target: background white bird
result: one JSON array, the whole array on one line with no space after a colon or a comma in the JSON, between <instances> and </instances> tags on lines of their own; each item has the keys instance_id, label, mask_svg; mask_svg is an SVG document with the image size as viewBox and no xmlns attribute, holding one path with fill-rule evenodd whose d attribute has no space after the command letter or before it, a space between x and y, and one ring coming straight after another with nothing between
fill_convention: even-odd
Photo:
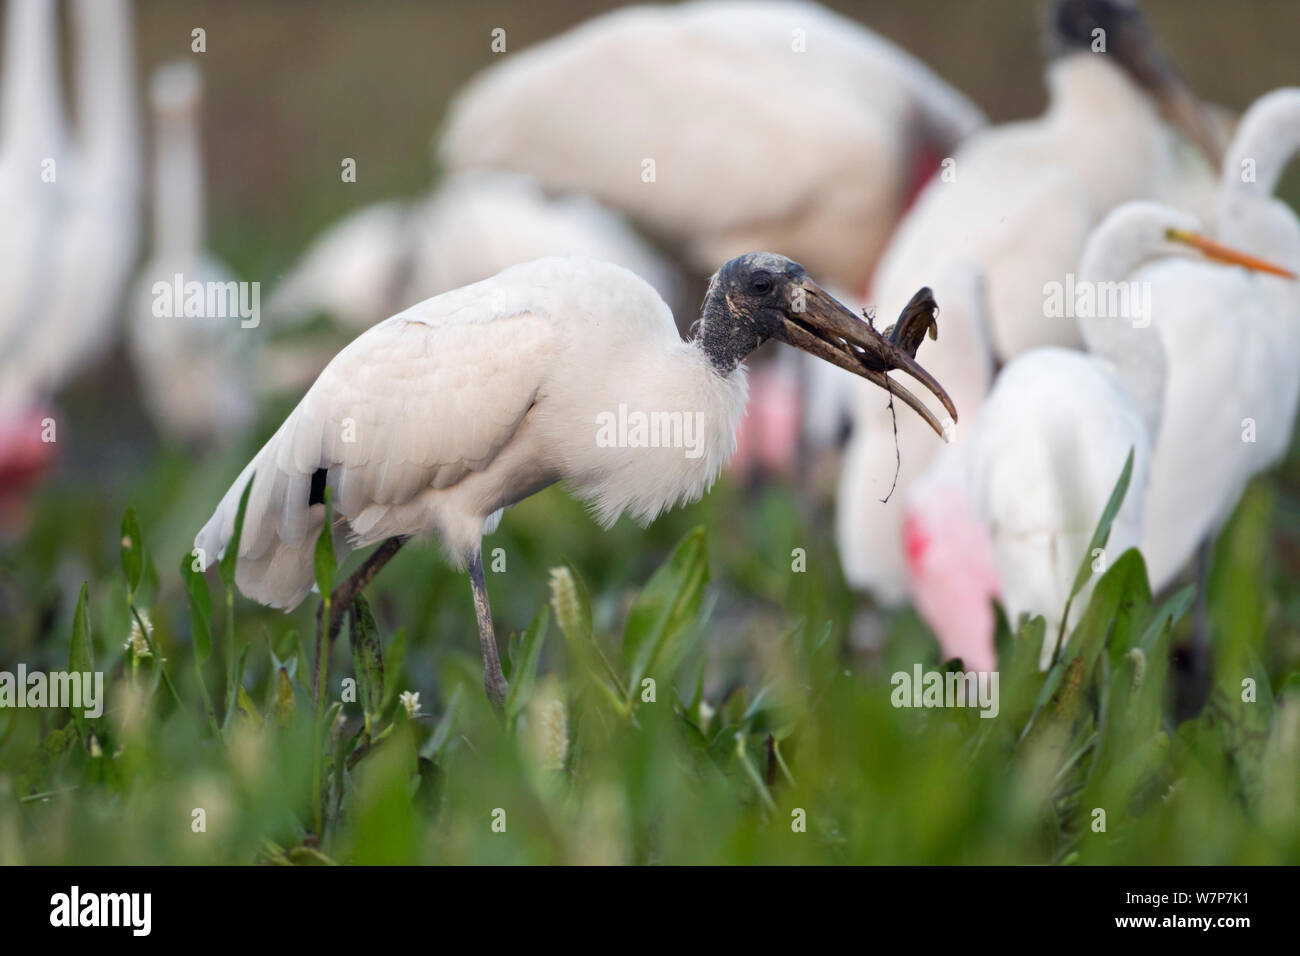
<instances>
[{"instance_id":1,"label":"background white bird","mask_svg":"<svg viewBox=\"0 0 1300 956\"><path fill-rule=\"evenodd\" d=\"M856 22L809 2L703 2L667 6L639 6L602 15L536 47L503 58L469 83L451 107L437 151L449 169L492 168L531 173L547 188L583 190L682 247L692 266L705 275L747 248L775 248L797 258L836 286L861 294L879 253L915 187L918 154L929 151L933 164L985 121L980 111L923 63ZM890 307L899 308L920 282Z\"/></svg>"},{"instance_id":2,"label":"background white bird","mask_svg":"<svg viewBox=\"0 0 1300 956\"><path fill-rule=\"evenodd\" d=\"M1204 240L1193 216L1154 203L1134 201L1113 211L1091 234L1078 270L1080 286L1093 290L1092 305L1080 296L1078 320L1093 351L1088 354L1056 348L1030 350L1004 367L976 418L964 451L971 512L988 532L1004 605L1013 623L1024 613L1044 616L1048 626L1042 661L1046 663L1054 649L1074 576L1087 557L1098 571L1129 547L1147 548L1153 532L1167 534L1171 529L1146 522L1145 504L1153 500L1154 446L1169 420L1178 420L1185 411L1167 397L1173 368L1183 369L1186 356L1167 350L1160 331L1163 323L1174 322L1221 277L1237 278L1238 272L1218 266L1209 276L1194 276L1186 271L1200 266L1181 257L1191 248L1219 261L1263 270L1269 264ZM1104 555L1087 555L1086 549L1131 449L1135 456L1130 489L1114 522ZM1208 332L1210 349L1232 332L1233 306L1210 297L1211 304L1228 310ZM1197 512L1184 511L1181 521L1204 526L1206 507L1202 501ZM953 506L932 499L911 502L919 512ZM1071 627L1096 577L1072 607ZM949 484L945 493L959 497L961 487ZM1110 295L1124 284L1131 296ZM1178 489L1162 488L1154 497L1173 493ZM991 628L984 643L991 652ZM942 581L920 582L942 588Z\"/></svg>"},{"instance_id":3,"label":"background white bird","mask_svg":"<svg viewBox=\"0 0 1300 956\"><path fill-rule=\"evenodd\" d=\"M1291 271L1300 273L1300 221L1292 208L1274 195L1285 170L1300 150L1300 88L1283 88L1261 96L1244 114L1225 158L1215 219L1215 235L1222 243L1251 251ZM1271 319L1265 328L1271 338L1267 369L1258 369L1271 383L1271 391L1251 409L1257 428L1256 455L1251 467L1257 472L1276 465L1290 445L1300 391L1300 285L1263 274L1249 276L1257 286L1257 293L1266 300Z\"/></svg>"},{"instance_id":4,"label":"background white bird","mask_svg":"<svg viewBox=\"0 0 1300 956\"><path fill-rule=\"evenodd\" d=\"M284 276L280 278L266 303L267 316L283 326L324 312L348 329L361 330L398 309L411 270L415 239L412 205L399 199L368 204L344 216L315 238Z\"/></svg>"},{"instance_id":5,"label":"background white bird","mask_svg":"<svg viewBox=\"0 0 1300 956\"><path fill-rule=\"evenodd\" d=\"M251 378L250 349L254 328L244 328L240 316L187 315L184 303L174 295L178 275L181 285L236 282L231 270L204 248L204 181L200 141L201 75L193 62L181 61L157 68L151 81L150 98L154 135L153 253L138 276L128 328L128 345L147 411L165 437L192 444L236 436L252 421L259 392Z\"/></svg>"},{"instance_id":6,"label":"background white bird","mask_svg":"<svg viewBox=\"0 0 1300 956\"><path fill-rule=\"evenodd\" d=\"M77 52L77 135L57 180L60 210L54 272L42 313L41 332L26 337L20 360L33 372L42 388L53 389L104 354L116 339L117 322L138 250L142 179L132 17L130 0L75 0L71 5Z\"/></svg>"},{"instance_id":7,"label":"background white bird","mask_svg":"<svg viewBox=\"0 0 1300 956\"><path fill-rule=\"evenodd\" d=\"M351 331L359 331L406 305L491 276L512 265L549 255L580 255L620 264L648 280L669 303L680 304L683 283L675 267L644 240L618 215L580 193L549 197L528 176L479 171L445 177L430 195L414 202L390 201L368 205L343 218L312 243L277 286L266 305L271 320L307 318L325 312Z\"/></svg>"},{"instance_id":8,"label":"background white bird","mask_svg":"<svg viewBox=\"0 0 1300 956\"><path fill-rule=\"evenodd\" d=\"M1230 516L1251 477L1276 463L1290 445L1300 393L1300 288L1291 278L1183 259L1168 259L1146 269L1135 278L1151 286L1153 329L1163 347L1162 418L1154 443L1142 546L1154 587L1163 588ZM1300 147L1300 90L1279 90L1261 99L1247 113L1224 162L1215 235L1224 243L1300 273L1300 226L1292 210L1270 196L1288 161ZM1091 347L1098 322L1083 321L1082 326Z\"/></svg>"},{"instance_id":9,"label":"background white bird","mask_svg":"<svg viewBox=\"0 0 1300 956\"><path fill-rule=\"evenodd\" d=\"M59 204L57 178L67 147L58 58L57 6L47 0L9 0L6 9L2 115L0 119L0 212L6 225L0 232L0 351L10 389L18 372L12 360L18 344L34 324L46 296L55 252Z\"/></svg>"},{"instance_id":10,"label":"background white bird","mask_svg":"<svg viewBox=\"0 0 1300 956\"><path fill-rule=\"evenodd\" d=\"M496 277L429 299L369 329L339 354L233 485L195 541L202 562L213 560L229 541L244 486L252 482L235 577L243 593L271 606L293 608L312 589L314 542L324 522L326 488L330 489L337 522L332 530L336 555L379 542L432 531L455 563L471 571L488 694L499 707L506 691L496 652L480 554L481 537L495 529L504 508L557 481L565 481L606 527L624 512L643 522L704 493L731 454L747 394L743 360L767 339L783 340L889 389L942 433L942 425L920 400L886 375L897 367L917 378L955 415L950 398L916 362L915 322L899 322L899 335L886 339L826 294L793 261L770 254L751 254L728 263L712 280L694 340L682 342L668 307L649 284L624 268L581 258L546 258L507 269ZM625 414L677 416L679 436L618 434Z\"/></svg>"},{"instance_id":11,"label":"background white bird","mask_svg":"<svg viewBox=\"0 0 1300 956\"><path fill-rule=\"evenodd\" d=\"M5 12L5 34L0 123L0 218L6 225L0 232L0 510L7 515L2 524L16 528L23 526L20 504L24 491L53 460L56 445L41 438L52 411L32 369L19 360L20 346L34 330L39 331L55 255L59 204L56 186L48 181L67 157L57 49L57 8L47 0L9 0Z\"/></svg>"},{"instance_id":12,"label":"background white bird","mask_svg":"<svg viewBox=\"0 0 1300 956\"><path fill-rule=\"evenodd\" d=\"M949 291L941 274L949 263L971 263L979 270L985 299L981 327L963 328L964 315L945 322L945 333L927 357L962 395L958 406L973 419L989 382L987 348L1003 361L1034 345L1078 346L1081 340L1073 318L1044 314L1044 287L1075 270L1090 228L1117 202L1156 194L1172 164L1171 137L1161 120L1160 109L1209 146L1195 105L1159 49L1136 6L1126 0L1054 0L1049 27L1048 111L1038 119L989 128L970 137L957 152L950 174L933 179L898 227L874 277L871 299L886 305L923 283L931 284L940 305L966 297L962 287ZM897 423L905 464L893 498L880 504L896 481L892 460L895 419L880 396L855 388L852 437L846 452L837 513L837 542L849 582L888 606L902 601L908 584L901 529L910 481L924 470L934 450L918 440L912 422ZM1106 52L1093 52L1095 29L1107 36Z\"/></svg>"}]
</instances>

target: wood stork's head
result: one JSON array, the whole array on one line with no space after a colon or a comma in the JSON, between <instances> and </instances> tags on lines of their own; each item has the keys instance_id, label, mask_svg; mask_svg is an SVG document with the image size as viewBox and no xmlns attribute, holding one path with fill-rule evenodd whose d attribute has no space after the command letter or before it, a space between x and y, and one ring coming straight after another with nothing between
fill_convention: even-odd
<instances>
[{"instance_id":1,"label":"wood stork's head","mask_svg":"<svg viewBox=\"0 0 1300 956\"><path fill-rule=\"evenodd\" d=\"M1108 56L1153 98L1167 121L1180 130L1205 154L1213 169L1220 169L1225 144L1195 96L1184 83L1171 59L1162 50L1136 0L1055 0L1050 7L1049 46L1051 55L1057 57L1082 52Z\"/></svg>"},{"instance_id":2,"label":"wood stork's head","mask_svg":"<svg viewBox=\"0 0 1300 956\"><path fill-rule=\"evenodd\" d=\"M753 351L771 338L789 344L875 383L909 405L946 439L945 426L915 395L886 374L895 368L906 372L937 397L954 423L958 413L943 387L916 362L915 353L926 333L936 338L935 303L927 288L917 293L896 325L882 335L810 279L801 265L785 257L770 253L750 253L728 261L711 279L703 307L696 341L719 372L729 374Z\"/></svg>"}]
</instances>

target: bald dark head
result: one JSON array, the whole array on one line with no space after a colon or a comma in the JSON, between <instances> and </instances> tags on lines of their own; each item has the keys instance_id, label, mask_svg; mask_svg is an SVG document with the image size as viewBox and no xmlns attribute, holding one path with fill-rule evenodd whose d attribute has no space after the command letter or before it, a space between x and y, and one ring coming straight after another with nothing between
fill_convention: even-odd
<instances>
[{"instance_id":1,"label":"bald dark head","mask_svg":"<svg viewBox=\"0 0 1300 956\"><path fill-rule=\"evenodd\" d=\"M1161 88L1171 67L1152 35L1144 15L1135 0L1055 0L1050 4L1049 53L1053 56L1062 56L1077 52L1089 52L1109 56L1140 85L1152 91Z\"/></svg>"},{"instance_id":2,"label":"bald dark head","mask_svg":"<svg viewBox=\"0 0 1300 956\"><path fill-rule=\"evenodd\" d=\"M750 353L771 338L784 342L876 384L911 406L942 436L944 426L919 399L887 374L898 368L920 381L941 403L954 420L957 412L941 386L915 360L916 348L933 323L922 326L919 320L904 316L898 341L886 338L810 279L800 264L774 253L750 253L728 261L710 280L695 341L718 373L729 376Z\"/></svg>"},{"instance_id":3,"label":"bald dark head","mask_svg":"<svg viewBox=\"0 0 1300 956\"><path fill-rule=\"evenodd\" d=\"M725 263L711 279L702 311L701 341L714 366L724 371L732 370L752 352L770 338L783 338L781 331L787 316L793 311L802 311L806 293L803 284L807 279L806 271L799 263L775 253L757 252L739 256Z\"/></svg>"}]
</instances>

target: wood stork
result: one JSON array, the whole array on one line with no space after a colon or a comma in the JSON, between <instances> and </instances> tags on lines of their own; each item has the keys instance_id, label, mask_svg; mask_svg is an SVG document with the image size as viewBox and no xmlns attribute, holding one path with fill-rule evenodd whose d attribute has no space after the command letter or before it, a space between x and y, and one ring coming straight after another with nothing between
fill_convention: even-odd
<instances>
[{"instance_id":1,"label":"wood stork","mask_svg":"<svg viewBox=\"0 0 1300 956\"><path fill-rule=\"evenodd\" d=\"M128 349L140 383L145 407L165 438L195 444L239 434L253 420L256 391L248 368L252 330L244 328L240 315L216 316L208 314L205 290L203 315L186 314L184 296L178 296L175 288L226 288L236 280L230 269L204 249L204 182L200 136L202 82L198 68L188 60L157 67L150 81L150 104L154 135L153 252L138 276L127 331Z\"/></svg>"},{"instance_id":2,"label":"wood stork","mask_svg":"<svg viewBox=\"0 0 1300 956\"><path fill-rule=\"evenodd\" d=\"M136 99L131 0L74 0L72 7L77 59L77 132L66 164L60 169L56 186L60 211L52 275L38 326L26 336L21 361L37 376L39 387L51 391L105 351L115 337L117 319L136 258L140 221L141 156Z\"/></svg>"},{"instance_id":3,"label":"wood stork","mask_svg":"<svg viewBox=\"0 0 1300 956\"><path fill-rule=\"evenodd\" d=\"M635 7L604 14L529 50L509 54L470 82L452 105L437 150L448 169L492 168L528 172L549 188L583 190L683 247L687 259L704 275L749 248L780 248L830 282L860 295L883 245L914 191L917 154L929 151L934 164L985 121L980 111L921 62L865 27L811 2L701 2ZM904 302L922 281L897 299Z\"/></svg>"},{"instance_id":4,"label":"wood stork","mask_svg":"<svg viewBox=\"0 0 1300 956\"><path fill-rule=\"evenodd\" d=\"M956 315L945 323L945 337L926 356L949 387L963 391L958 403L971 418L990 382L986 338L1001 361L1037 345L1079 346L1079 332L1073 319L1043 316L1043 286L1076 269L1089 230L1117 203L1158 193L1172 162L1172 140L1160 117L1162 111L1210 152L1212 143L1193 100L1163 57L1139 10L1128 0L1056 0L1051 6L1048 111L1039 119L990 128L974 135L957 150L950 176L932 179L891 240L873 280L872 300L889 303L927 282L944 305L967 298L964 289L946 289L941 273L950 263L973 263L980 273L986 305L978 311L986 328L969 327ZM907 572L900 531L910 482L926 468L932 449L924 446L908 457L890 501L879 503L896 484L893 463L894 417L880 397L855 388L852 439L846 451L837 518L837 543L850 582L888 606L901 602L907 593ZM912 422L898 422L899 438L905 448L919 445ZM1096 29L1105 31L1106 52L1092 52Z\"/></svg>"},{"instance_id":5,"label":"wood stork","mask_svg":"<svg viewBox=\"0 0 1300 956\"><path fill-rule=\"evenodd\" d=\"M1093 298L1080 297L1078 319L1093 350L1092 354L1057 348L1032 349L1005 366L975 419L968 441L959 447L969 504L961 502L962 481L929 479L934 495L911 498L909 522L940 533L925 545L951 570L972 558L974 578L984 586L959 593L935 575L918 578L918 586L932 588L929 605L943 607L950 620L930 616L945 650L975 646L977 660L992 654L992 621L984 620L982 634L950 627L962 602L968 615L998 589L1012 621L1024 613L1043 615L1048 625L1043 661L1050 660L1071 586L1095 527L1131 448L1135 456L1131 487L1112 528L1106 551L1111 557L1172 530L1154 525L1144 513L1154 472L1153 446L1168 419L1183 412L1167 399L1169 371L1183 359L1165 348L1163 326L1174 322L1220 278L1239 275L1218 265L1209 276L1183 271L1199 265L1182 257L1192 248L1210 260L1264 272L1283 271L1266 262L1212 242L1198 234L1195 217L1154 203L1135 201L1113 211L1090 236L1078 272L1078 289L1088 288ZM1230 310L1208 334L1212 350L1234 334L1231 304L1210 295L1212 306ZM990 586L979 538L981 526L991 545L998 587ZM1193 469L1213 468L1203 447ZM1087 592L1072 607L1072 623L1087 601ZM1202 514L1182 514L1179 521L1202 522Z\"/></svg>"},{"instance_id":6,"label":"wood stork","mask_svg":"<svg viewBox=\"0 0 1300 956\"><path fill-rule=\"evenodd\" d=\"M886 388L942 435L943 425L921 400L886 374L891 368L905 371L932 392L954 419L957 413L943 388L914 359L921 337L935 326L932 313L910 310L883 336L811 282L801 266L782 256L755 252L730 261L712 277L693 340L682 342L668 307L647 282L619 266L581 258L550 257L509 268L497 276L427 300L371 328L336 356L288 418L237 479L195 541L199 562L209 563L229 542L243 488L252 481L235 577L242 593L271 606L293 608L312 588L314 541L323 524L325 488L329 488L337 522L331 530L337 555L385 541L372 560L382 564L408 536L432 531L455 564L470 571L488 695L500 707L504 692L480 556L481 538L497 526L504 508L557 481L565 481L606 527L625 513L646 524L667 508L700 498L731 453L746 399L745 358L769 338L786 342ZM345 611L351 592L333 606Z\"/></svg>"}]
</instances>

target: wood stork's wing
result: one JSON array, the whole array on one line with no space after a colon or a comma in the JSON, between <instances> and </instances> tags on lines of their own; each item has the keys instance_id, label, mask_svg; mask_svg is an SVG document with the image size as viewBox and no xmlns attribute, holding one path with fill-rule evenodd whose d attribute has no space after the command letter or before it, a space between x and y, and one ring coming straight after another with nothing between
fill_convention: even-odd
<instances>
[{"instance_id":1,"label":"wood stork's wing","mask_svg":"<svg viewBox=\"0 0 1300 956\"><path fill-rule=\"evenodd\" d=\"M322 481L330 486L339 526L334 531L339 553L395 533L410 533L421 528L400 528L403 507L428 488L448 489L471 472L486 468L514 433L539 392L554 331L551 319L527 312L496 313L489 303L490 289L467 299L468 289L424 303L373 327L338 354L233 486L197 540L210 561L229 539L238 500L249 474L256 472L241 543L237 580L244 594L274 606L295 606L311 587L311 549L323 520Z\"/></svg>"}]
</instances>

